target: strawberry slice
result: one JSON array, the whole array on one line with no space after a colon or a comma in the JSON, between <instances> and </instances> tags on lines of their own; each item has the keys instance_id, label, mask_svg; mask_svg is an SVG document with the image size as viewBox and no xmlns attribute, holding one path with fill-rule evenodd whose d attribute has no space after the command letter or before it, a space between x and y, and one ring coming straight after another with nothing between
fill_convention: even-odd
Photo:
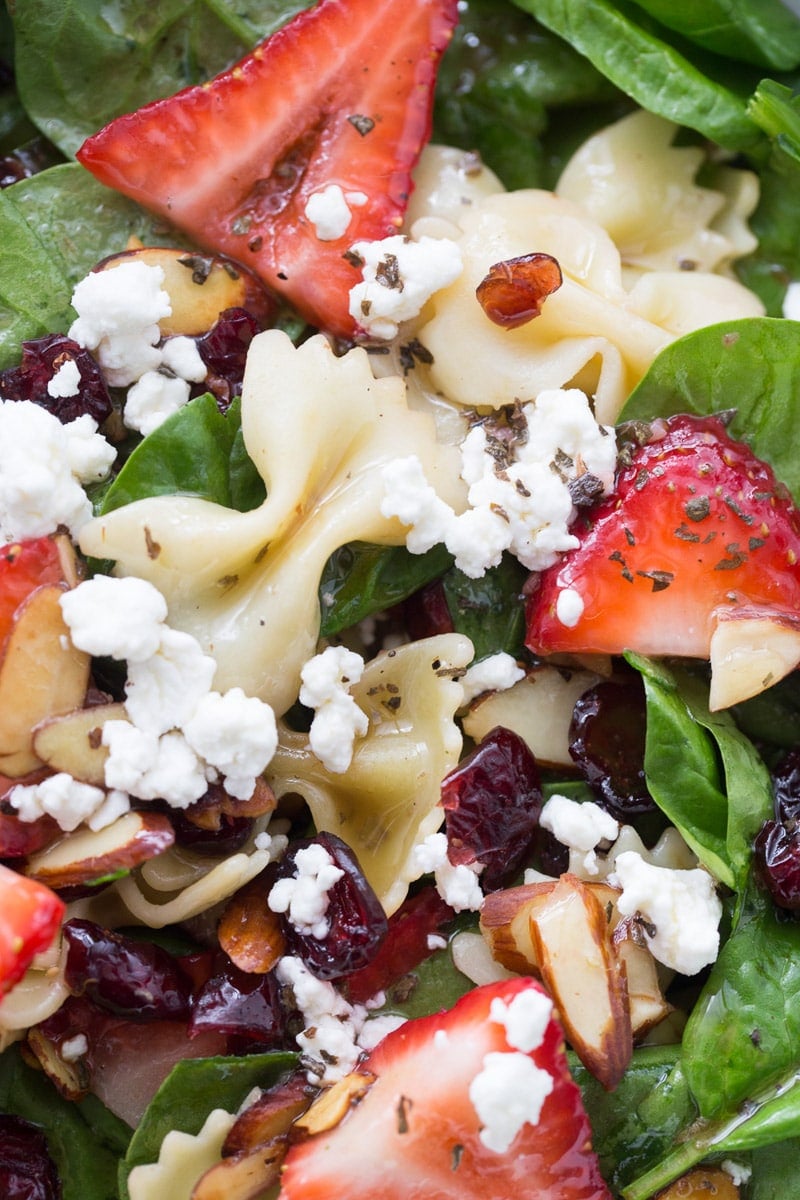
<instances>
[{"instance_id":1,"label":"strawberry slice","mask_svg":"<svg viewBox=\"0 0 800 1200\"><path fill-rule=\"evenodd\" d=\"M398 231L412 187L410 174L430 133L433 92L439 59L457 21L457 0L323 0L312 9L300 13L240 62L211 81L118 118L84 143L76 157L100 180L169 220L201 245L239 260L290 301L308 321L337 335L352 337L356 326L348 311L348 292L361 275L344 254L355 241L381 239ZM327 228L325 241L306 212L307 202L333 185L339 188L351 215L346 229Z\"/></svg>"},{"instance_id":2,"label":"strawberry slice","mask_svg":"<svg viewBox=\"0 0 800 1200\"><path fill-rule=\"evenodd\" d=\"M729 628L760 616L773 626L797 627L800 599L800 514L768 465L756 458L747 446L730 438L721 418L681 415L654 422L649 442L633 451L627 464L619 470L613 494L598 504L573 528L581 544L541 574L527 605L527 645L533 652L619 653L628 648L644 654L708 658L715 633L725 622Z\"/></svg>"},{"instance_id":3,"label":"strawberry slice","mask_svg":"<svg viewBox=\"0 0 800 1200\"><path fill-rule=\"evenodd\" d=\"M409 1021L386 1037L363 1063L362 1071L376 1077L358 1103L335 1127L289 1149L282 1180L281 1200L328 1200L336 1195L354 1200L505 1200L514 1195L535 1196L540 1200L611 1200L590 1144L590 1129L578 1088L569 1075L564 1054L562 1032L552 1016L552 1004L539 984L529 977L482 986L467 994L448 1012Z\"/></svg>"},{"instance_id":4,"label":"strawberry slice","mask_svg":"<svg viewBox=\"0 0 800 1200\"><path fill-rule=\"evenodd\" d=\"M10 633L14 617L19 607L36 588L44 584L62 582L65 571L61 546L58 539L48 536L3 545L0 549L0 649Z\"/></svg>"},{"instance_id":5,"label":"strawberry slice","mask_svg":"<svg viewBox=\"0 0 800 1200\"><path fill-rule=\"evenodd\" d=\"M50 945L59 927L65 908L63 901L44 885L20 875L0 863L0 994L4 994L20 980L35 955Z\"/></svg>"}]
</instances>

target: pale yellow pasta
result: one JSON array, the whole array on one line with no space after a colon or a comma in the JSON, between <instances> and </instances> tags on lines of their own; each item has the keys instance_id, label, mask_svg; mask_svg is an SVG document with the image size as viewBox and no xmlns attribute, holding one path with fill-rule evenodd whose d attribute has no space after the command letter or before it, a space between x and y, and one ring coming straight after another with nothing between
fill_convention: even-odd
<instances>
[{"instance_id":1,"label":"pale yellow pasta","mask_svg":"<svg viewBox=\"0 0 800 1200\"><path fill-rule=\"evenodd\" d=\"M271 859L268 850L256 850L251 853L240 852L218 862L204 875L168 898L146 887L143 880L134 873L118 880L114 886L120 899L132 917L151 928L159 928L189 920L200 915L228 898L262 871Z\"/></svg>"},{"instance_id":2,"label":"pale yellow pasta","mask_svg":"<svg viewBox=\"0 0 800 1200\"><path fill-rule=\"evenodd\" d=\"M412 237L433 236L457 238L460 232L459 223L467 211L482 198L505 190L499 179L476 155L453 147L429 144L424 149L414 173L414 189L405 215L404 226Z\"/></svg>"},{"instance_id":3,"label":"pale yellow pasta","mask_svg":"<svg viewBox=\"0 0 800 1200\"><path fill-rule=\"evenodd\" d=\"M24 976L4 998L0 1004L0 1035L15 1034L41 1022L58 1010L71 993L64 980L63 964L46 970L29 969Z\"/></svg>"},{"instance_id":4,"label":"pale yellow pasta","mask_svg":"<svg viewBox=\"0 0 800 1200\"><path fill-rule=\"evenodd\" d=\"M368 714L370 723L366 736L356 742L351 766L342 775L328 771L310 749L307 735L282 727L278 750L266 773L277 797L298 792L308 803L316 830L333 832L350 846L388 914L394 911L404 899L410 882L419 875L412 863L414 847L440 827L444 813L439 805L441 779L458 761L463 739L454 717L463 697L463 688L454 680L474 657L472 643L460 634L447 634L411 643L380 655L367 664L360 682L350 690L360 708Z\"/></svg>"},{"instance_id":5,"label":"pale yellow pasta","mask_svg":"<svg viewBox=\"0 0 800 1200\"><path fill-rule=\"evenodd\" d=\"M705 161L705 152L700 146L673 146L677 126L651 112L637 111L594 135L581 145L564 170L555 189L558 195L577 204L610 235L619 250L624 264L652 270L718 271L727 267L732 259L752 251L757 244L746 223L758 200L758 178L751 172L722 169L714 176L715 187L697 185L694 178Z\"/></svg>"},{"instance_id":6,"label":"pale yellow pasta","mask_svg":"<svg viewBox=\"0 0 800 1200\"><path fill-rule=\"evenodd\" d=\"M464 507L458 452L436 442L432 417L408 409L402 378L374 379L366 352L357 348L339 359L320 335L297 347L280 331L267 331L254 338L248 357L243 391L242 421L245 446L267 485L268 497L260 507L244 514L192 497L158 497L133 503L89 523L80 536L84 553L116 559L119 573L139 575L155 584L168 599L170 624L193 634L219 664L213 685L222 691L235 685L268 701L279 714L297 698L301 667L316 650L320 618L317 589L326 560L339 546L358 539L385 544L402 544L406 533L398 521L381 516L382 467L394 457L417 454L431 483L453 506Z\"/></svg>"},{"instance_id":7,"label":"pale yellow pasta","mask_svg":"<svg viewBox=\"0 0 800 1200\"><path fill-rule=\"evenodd\" d=\"M197 1136L174 1130L166 1135L161 1145L158 1162L135 1166L128 1176L127 1184L130 1200L190 1200L194 1188L201 1176L221 1158L223 1144L236 1119L235 1114L231 1114L222 1109L213 1109Z\"/></svg>"}]
</instances>

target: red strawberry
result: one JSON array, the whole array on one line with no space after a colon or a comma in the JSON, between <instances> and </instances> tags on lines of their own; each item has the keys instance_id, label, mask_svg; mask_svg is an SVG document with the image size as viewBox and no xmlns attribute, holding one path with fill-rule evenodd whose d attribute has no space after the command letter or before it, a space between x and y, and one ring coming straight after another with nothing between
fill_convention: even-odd
<instances>
[{"instance_id":1,"label":"red strawberry","mask_svg":"<svg viewBox=\"0 0 800 1200\"><path fill-rule=\"evenodd\" d=\"M458 17L456 0L325 0L301 13L232 68L212 80L113 121L82 145L77 158L100 180L168 219L200 244L238 259L289 300L308 321L341 336L352 336L356 327L348 312L348 292L361 276L344 254L355 241L381 239L398 231L411 189L411 171L430 132L432 99L438 62ZM366 200L350 202L351 218L345 235L322 241L304 211L309 197L332 185Z\"/></svg>"},{"instance_id":2,"label":"red strawberry","mask_svg":"<svg viewBox=\"0 0 800 1200\"><path fill-rule=\"evenodd\" d=\"M64 579L64 564L58 539L47 536L4 545L0 550L0 648L11 630L14 616L17 610L35 588L44 584L59 582Z\"/></svg>"},{"instance_id":3,"label":"red strawberry","mask_svg":"<svg viewBox=\"0 0 800 1200\"><path fill-rule=\"evenodd\" d=\"M517 1195L549 1200L611 1200L590 1145L590 1129L578 1089L568 1073L561 1030L547 1010L546 994L532 978L519 978L477 988L461 999L451 1011L410 1021L386 1037L364 1062L362 1070L376 1077L360 1101L337 1126L289 1149L282 1181L281 1200L375 1200L504 1200ZM483 1084L492 1070L498 1070L502 1105L506 1100L529 1099L543 1079L546 1092L538 1119L523 1121L506 1149L490 1148L480 1135L491 1141L492 1118L482 1122L469 1091L478 1076ZM497 1018L538 1001L544 1007L540 1042L528 1051L513 1048L523 1041ZM512 1066L522 1071L517 1085L505 1074Z\"/></svg>"},{"instance_id":4,"label":"red strawberry","mask_svg":"<svg viewBox=\"0 0 800 1200\"><path fill-rule=\"evenodd\" d=\"M637 651L646 654L709 658L712 636L722 623L757 617L792 628L797 624L800 605L800 515L770 467L756 458L747 446L730 438L720 418L681 415L653 423L651 440L633 452L629 463L619 470L614 493L588 512L574 528L581 544L540 575L527 609L527 646L536 653Z\"/></svg>"},{"instance_id":5,"label":"red strawberry","mask_svg":"<svg viewBox=\"0 0 800 1200\"><path fill-rule=\"evenodd\" d=\"M7 992L22 976L36 954L50 945L59 927L65 908L63 901L44 885L27 878L0 864L0 994Z\"/></svg>"}]
</instances>

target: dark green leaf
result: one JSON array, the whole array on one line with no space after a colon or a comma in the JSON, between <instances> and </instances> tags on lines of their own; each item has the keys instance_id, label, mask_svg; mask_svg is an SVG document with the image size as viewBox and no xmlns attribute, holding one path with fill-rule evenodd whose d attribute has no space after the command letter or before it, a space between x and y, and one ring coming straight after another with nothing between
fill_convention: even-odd
<instances>
[{"instance_id":1,"label":"dark green leaf","mask_svg":"<svg viewBox=\"0 0 800 1200\"><path fill-rule=\"evenodd\" d=\"M659 354L624 406L619 420L647 419L679 413L706 414L735 409L729 432L747 442L758 457L770 463L779 478L800 498L800 460L795 449L800 413L800 323L770 318L753 318L709 326L677 340Z\"/></svg>"},{"instance_id":2,"label":"dark green leaf","mask_svg":"<svg viewBox=\"0 0 800 1200\"><path fill-rule=\"evenodd\" d=\"M240 401L236 399L226 414L220 413L214 396L207 394L194 400L169 418L136 447L103 498L101 512L107 512L146 497L178 494L198 496L212 502L242 511L257 507L266 498L264 484L256 468L245 452L241 434Z\"/></svg>"},{"instance_id":3,"label":"dark green leaf","mask_svg":"<svg viewBox=\"0 0 800 1200\"><path fill-rule=\"evenodd\" d=\"M366 617L397 604L447 570L452 565L452 557L443 546L437 545L423 555L413 555L404 547L385 547L359 542L341 547L330 557L321 577L319 592L322 617L321 636L327 637L350 627Z\"/></svg>"},{"instance_id":4,"label":"dark green leaf","mask_svg":"<svg viewBox=\"0 0 800 1200\"><path fill-rule=\"evenodd\" d=\"M800 1200L800 1173L797 1169L797 1164L800 1160L800 1136L793 1139L755 1151L751 1156L753 1176L748 1186L748 1200Z\"/></svg>"},{"instance_id":5,"label":"dark green leaf","mask_svg":"<svg viewBox=\"0 0 800 1200\"><path fill-rule=\"evenodd\" d=\"M132 1139L120 1175L122 1195L127 1196L126 1179L136 1165L157 1161L161 1143L169 1131L179 1130L196 1136L212 1110L218 1108L234 1113L254 1087L268 1088L296 1064L296 1056L284 1053L263 1053L240 1058L230 1057L183 1060L175 1066L150 1103Z\"/></svg>"},{"instance_id":6,"label":"dark green leaf","mask_svg":"<svg viewBox=\"0 0 800 1200\"><path fill-rule=\"evenodd\" d=\"M481 579L471 579L455 568L446 573L442 580L448 607L456 631L468 636L474 645L476 661L500 651L506 651L516 658L521 655L524 647L525 623L522 590L529 573L516 559L506 554L498 567L488 570Z\"/></svg>"},{"instance_id":7,"label":"dark green leaf","mask_svg":"<svg viewBox=\"0 0 800 1200\"><path fill-rule=\"evenodd\" d=\"M787 749L800 744L800 673L793 672L766 691L734 707L733 714L739 727L751 738L770 746Z\"/></svg>"},{"instance_id":8,"label":"dark green leaf","mask_svg":"<svg viewBox=\"0 0 800 1200\"><path fill-rule=\"evenodd\" d=\"M0 1111L15 1114L40 1126L46 1134L49 1150L59 1172L63 1187L63 1200L118 1200L116 1184L118 1161L126 1149L131 1130L92 1098L78 1105L62 1098L43 1072L34 1070L23 1063L18 1046L11 1046L0 1057Z\"/></svg>"},{"instance_id":9,"label":"dark green leaf","mask_svg":"<svg viewBox=\"0 0 800 1200\"><path fill-rule=\"evenodd\" d=\"M514 0L517 4L587 57L608 79L642 106L670 120L693 129L728 148L739 151L759 143L759 130L747 111L746 99L758 81L757 75L741 66L705 53L672 35L669 40L630 4L598 0Z\"/></svg>"},{"instance_id":10,"label":"dark green leaf","mask_svg":"<svg viewBox=\"0 0 800 1200\"><path fill-rule=\"evenodd\" d=\"M780 71L792 69L800 63L800 20L779 0L705 0L699 5L696 0L635 0L636 4L665 26L716 54Z\"/></svg>"}]
</instances>

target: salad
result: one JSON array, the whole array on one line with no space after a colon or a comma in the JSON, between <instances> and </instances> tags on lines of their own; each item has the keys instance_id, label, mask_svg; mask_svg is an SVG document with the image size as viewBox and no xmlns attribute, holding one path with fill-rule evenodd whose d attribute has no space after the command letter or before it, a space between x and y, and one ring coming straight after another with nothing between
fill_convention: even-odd
<instances>
[{"instance_id":1,"label":"salad","mask_svg":"<svg viewBox=\"0 0 800 1200\"><path fill-rule=\"evenodd\" d=\"M800 1196L800 829L800 472L794 442L800 375L800 257L795 198L800 177L800 18L777 0L663 4L656 0L415 0L94 5L25 0L0 11L0 938L0 1193L46 1200L293 1200L337 1196L610 1198Z\"/></svg>"}]
</instances>

